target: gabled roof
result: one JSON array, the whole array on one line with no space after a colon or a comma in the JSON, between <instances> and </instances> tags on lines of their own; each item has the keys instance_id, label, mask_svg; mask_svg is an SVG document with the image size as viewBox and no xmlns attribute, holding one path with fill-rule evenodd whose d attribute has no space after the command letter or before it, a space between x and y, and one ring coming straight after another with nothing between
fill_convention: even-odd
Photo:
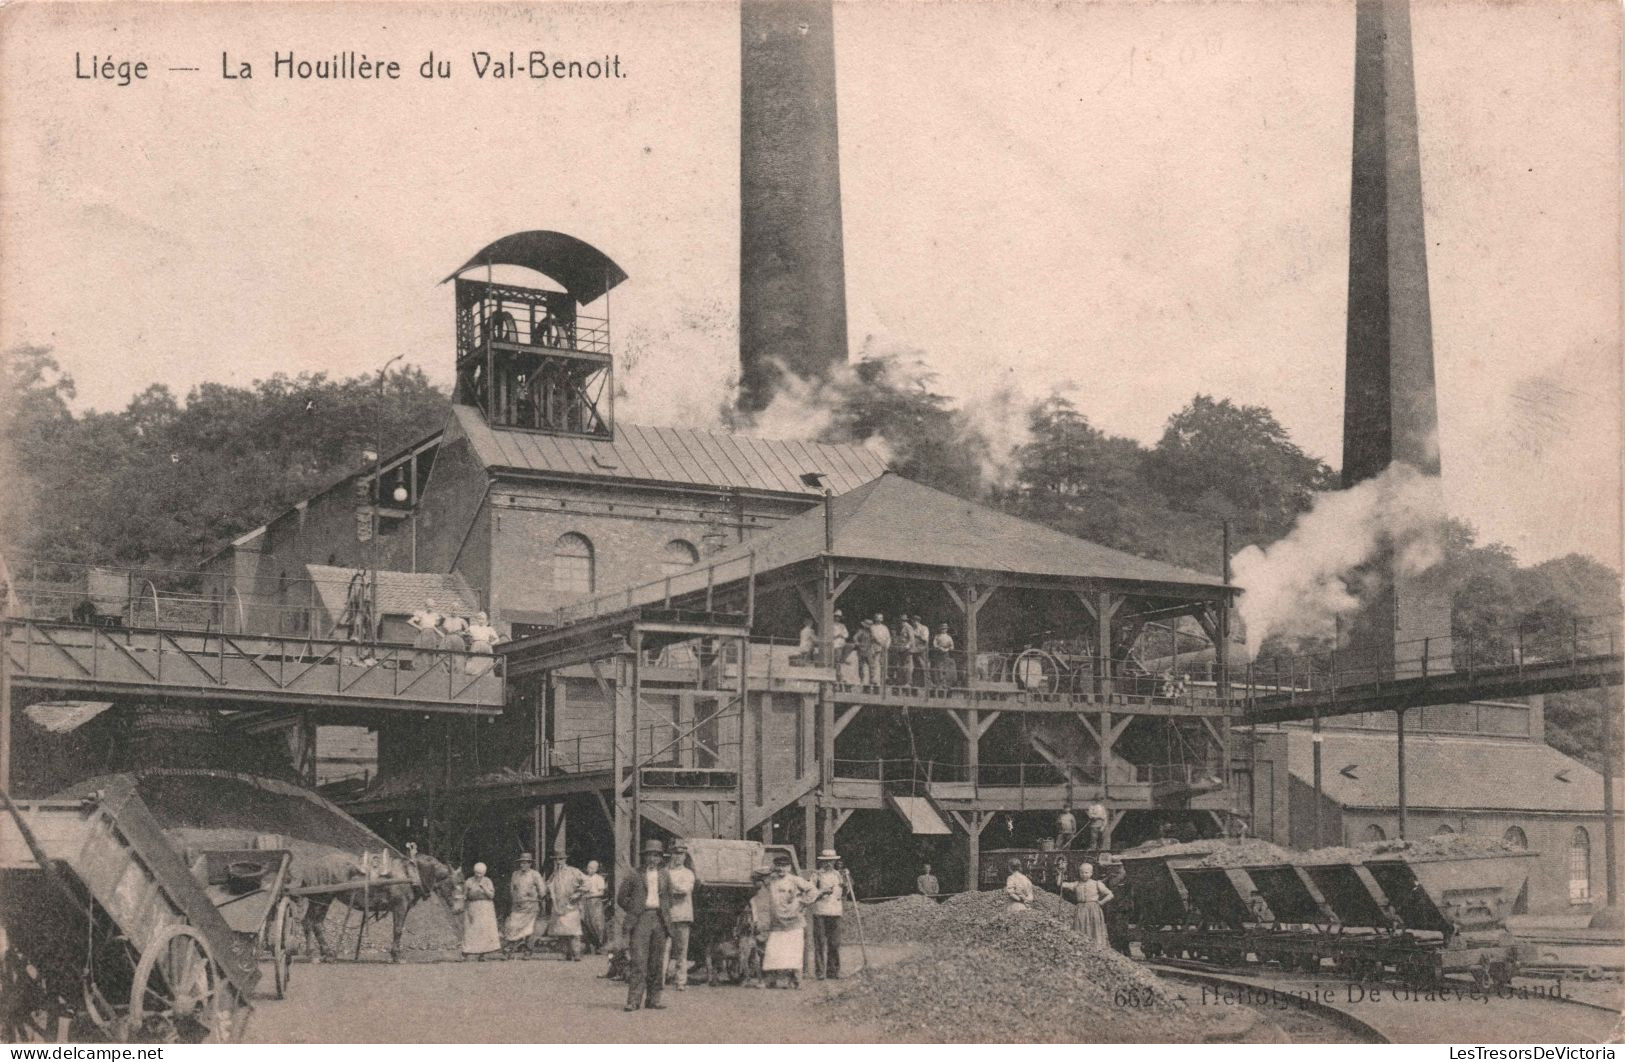
<instances>
[{"instance_id":1,"label":"gabled roof","mask_svg":"<svg viewBox=\"0 0 1625 1062\"><path fill-rule=\"evenodd\" d=\"M800 480L804 473L819 472L836 493L849 491L885 473L885 463L876 453L860 445L839 445L789 440L773 440L679 428L656 428L617 423L612 441L491 427L475 407L455 405L453 419L454 428L469 439L479 460L491 469L560 474L815 496L820 492Z\"/></svg>"},{"instance_id":2,"label":"gabled roof","mask_svg":"<svg viewBox=\"0 0 1625 1062\"><path fill-rule=\"evenodd\" d=\"M1065 578L1137 581L1223 588L1222 579L1077 538L912 481L890 472L833 499L834 556L854 560ZM758 574L818 557L825 551L825 517L821 506L796 516L742 543L704 559L702 566L720 565L753 552Z\"/></svg>"},{"instance_id":3,"label":"gabled roof","mask_svg":"<svg viewBox=\"0 0 1625 1062\"><path fill-rule=\"evenodd\" d=\"M428 598L435 601L437 611L443 614L470 617L481 608L479 595L460 573L415 573L381 570L377 574L378 584L377 599L378 611L381 616L408 615L421 609ZM351 581L357 573L357 569L307 563L306 568L318 598L330 617L336 620L344 613Z\"/></svg>"},{"instance_id":4,"label":"gabled roof","mask_svg":"<svg viewBox=\"0 0 1625 1062\"><path fill-rule=\"evenodd\" d=\"M1407 805L1413 808L1532 810L1547 812L1601 812L1603 788L1599 773L1540 741L1417 734L1406 736ZM1348 808L1392 808L1397 806L1397 739L1393 732L1359 733L1323 730L1322 790L1328 799ZM1313 770L1312 733L1302 730L1288 729L1288 764L1293 778L1312 785Z\"/></svg>"}]
</instances>

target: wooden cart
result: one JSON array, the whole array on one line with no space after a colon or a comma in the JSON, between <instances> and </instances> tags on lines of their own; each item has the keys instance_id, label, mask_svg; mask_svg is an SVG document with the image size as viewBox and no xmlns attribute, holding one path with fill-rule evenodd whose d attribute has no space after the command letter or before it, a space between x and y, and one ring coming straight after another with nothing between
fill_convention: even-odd
<instances>
[{"instance_id":1,"label":"wooden cart","mask_svg":"<svg viewBox=\"0 0 1625 1062\"><path fill-rule=\"evenodd\" d=\"M244 956L227 921L175 851L129 781L120 781L84 800L14 802L0 794L0 1040L106 1039L143 1042L238 1040L251 1012L251 993L260 976L254 954Z\"/></svg>"},{"instance_id":2,"label":"wooden cart","mask_svg":"<svg viewBox=\"0 0 1625 1062\"><path fill-rule=\"evenodd\" d=\"M294 902L288 892L292 853L288 850L237 849L204 851L194 860L191 870L235 936L232 948L247 961L258 962L262 953L267 954L272 965L276 998L284 999L291 971L291 948L294 916L291 909Z\"/></svg>"}]
</instances>

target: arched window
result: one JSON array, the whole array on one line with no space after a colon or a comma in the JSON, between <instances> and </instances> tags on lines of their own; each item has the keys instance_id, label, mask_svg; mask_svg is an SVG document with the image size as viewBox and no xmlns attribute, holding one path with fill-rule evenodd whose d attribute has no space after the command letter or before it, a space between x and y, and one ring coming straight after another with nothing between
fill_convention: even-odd
<instances>
[{"instance_id":1,"label":"arched window","mask_svg":"<svg viewBox=\"0 0 1625 1062\"><path fill-rule=\"evenodd\" d=\"M1572 836L1569 849L1570 889L1570 900L1576 903L1590 901L1591 849L1589 835L1583 827L1576 827Z\"/></svg>"},{"instance_id":2,"label":"arched window","mask_svg":"<svg viewBox=\"0 0 1625 1062\"><path fill-rule=\"evenodd\" d=\"M669 576L682 572L699 560L699 550L687 540L675 539L668 542L664 547L660 564L662 576Z\"/></svg>"},{"instance_id":3,"label":"arched window","mask_svg":"<svg viewBox=\"0 0 1625 1062\"><path fill-rule=\"evenodd\" d=\"M1525 833L1520 827L1512 826L1507 828L1503 835L1503 839L1506 843L1521 849L1527 849L1528 841Z\"/></svg>"},{"instance_id":4,"label":"arched window","mask_svg":"<svg viewBox=\"0 0 1625 1062\"><path fill-rule=\"evenodd\" d=\"M594 556L592 544L586 537L575 533L568 533L559 537L554 547L552 585L555 590L568 593L590 593L594 586Z\"/></svg>"},{"instance_id":5,"label":"arched window","mask_svg":"<svg viewBox=\"0 0 1625 1062\"><path fill-rule=\"evenodd\" d=\"M1434 831L1432 835L1436 837L1452 835L1457 832L1454 828L1447 823L1441 823Z\"/></svg>"},{"instance_id":6,"label":"arched window","mask_svg":"<svg viewBox=\"0 0 1625 1062\"><path fill-rule=\"evenodd\" d=\"M1365 829L1362 838L1363 841L1370 842L1386 840L1386 835L1384 830L1378 824L1369 824Z\"/></svg>"}]
</instances>

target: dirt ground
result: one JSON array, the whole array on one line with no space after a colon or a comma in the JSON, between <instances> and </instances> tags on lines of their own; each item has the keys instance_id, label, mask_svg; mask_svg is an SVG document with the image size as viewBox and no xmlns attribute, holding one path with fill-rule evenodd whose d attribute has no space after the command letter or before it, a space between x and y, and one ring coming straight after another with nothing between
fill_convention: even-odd
<instances>
[{"instance_id":1,"label":"dirt ground","mask_svg":"<svg viewBox=\"0 0 1625 1062\"><path fill-rule=\"evenodd\" d=\"M831 1022L813 1003L846 983L807 980L800 991L690 985L684 993L667 988L664 1011L624 1012L626 984L601 979L608 961L594 955L572 964L550 956L533 960L388 964L384 962L295 964L287 999L279 1001L270 995L270 969L265 967L246 1043L402 1042L599 1042L872 1042L880 1037L876 1032ZM907 956L908 949L870 946L870 959L878 964ZM857 977L858 949L843 948L843 961Z\"/></svg>"}]
</instances>

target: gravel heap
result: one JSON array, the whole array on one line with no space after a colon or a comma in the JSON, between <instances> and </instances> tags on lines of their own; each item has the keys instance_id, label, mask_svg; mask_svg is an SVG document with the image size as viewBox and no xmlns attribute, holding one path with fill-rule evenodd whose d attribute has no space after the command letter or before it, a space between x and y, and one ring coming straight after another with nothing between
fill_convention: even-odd
<instances>
[{"instance_id":1,"label":"gravel heap","mask_svg":"<svg viewBox=\"0 0 1625 1062\"><path fill-rule=\"evenodd\" d=\"M1235 1016L1204 1012L1222 1008L1191 1008L1173 998L1173 989L1138 964L1110 950L1090 945L1063 920L1071 905L1042 892L1032 910L1011 913L1001 891L958 894L939 904L922 897L909 897L863 908L864 932L872 938L928 945L922 954L854 978L845 991L825 1001L842 1019L879 1027L912 1042L1196 1042L1236 1038Z\"/></svg>"},{"instance_id":2,"label":"gravel heap","mask_svg":"<svg viewBox=\"0 0 1625 1062\"><path fill-rule=\"evenodd\" d=\"M1264 840L1246 840L1232 843L1213 851L1192 865L1201 868L1215 867L1224 868L1265 865L1290 861L1293 854L1289 851Z\"/></svg>"},{"instance_id":3,"label":"gravel heap","mask_svg":"<svg viewBox=\"0 0 1625 1062\"><path fill-rule=\"evenodd\" d=\"M1229 838L1210 838L1190 842L1168 843L1153 840L1121 853L1121 858L1130 859L1146 856L1182 856L1189 855L1206 856L1236 843Z\"/></svg>"}]
</instances>

